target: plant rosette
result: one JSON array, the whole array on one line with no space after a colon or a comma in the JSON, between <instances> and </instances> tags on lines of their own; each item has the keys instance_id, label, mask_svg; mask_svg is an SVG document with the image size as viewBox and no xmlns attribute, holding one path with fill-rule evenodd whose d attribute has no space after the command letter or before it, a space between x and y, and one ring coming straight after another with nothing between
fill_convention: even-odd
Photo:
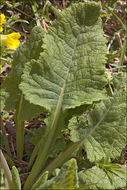
<instances>
[{"instance_id":1,"label":"plant rosette","mask_svg":"<svg viewBox=\"0 0 127 190\"><path fill-rule=\"evenodd\" d=\"M2 84L1 89L1 109L3 113L11 110L15 110L16 140L16 145L17 157L21 160L23 156L24 148L24 135L25 121L30 121L43 112L47 112L48 116L45 120L46 128L45 133L42 133L39 140L35 146L29 161L28 168L29 174L23 187L24 190L29 189L41 190L46 189L84 189L84 185L91 185L90 189L116 189L125 187L126 183L125 166L111 165L110 163L106 164L107 155L109 155L109 159L115 159L120 157L122 151L126 144L126 118L125 111L126 107L125 96L125 81L122 75L113 75L108 78L105 72L106 57L107 51L106 41L102 28L102 21L100 17L101 11L101 5L95 2L88 2L75 4L65 10L60 12L57 18L49 28L47 34L41 26L36 26L32 31L28 41L20 46L14 54L11 71ZM78 151L81 147L85 150L88 161L94 166L88 169L82 170L77 173L76 161L73 159L66 164L65 162L71 158L79 155ZM47 172L51 178L53 170L62 166L60 173L50 180L47 180ZM69 138L70 142L66 143L63 136L62 130L69 130ZM113 93L109 93L107 89L107 85L111 80L114 89ZM20 189L20 182L17 188L17 184L16 189ZM15 173L14 178L18 172L13 169ZM3 41L7 41L7 36ZM20 177L17 177L17 183Z\"/></svg>"}]
</instances>

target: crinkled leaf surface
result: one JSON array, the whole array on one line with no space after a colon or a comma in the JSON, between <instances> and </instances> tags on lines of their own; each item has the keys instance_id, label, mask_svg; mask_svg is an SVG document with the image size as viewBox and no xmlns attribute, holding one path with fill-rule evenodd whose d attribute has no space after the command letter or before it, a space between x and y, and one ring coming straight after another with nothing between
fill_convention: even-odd
<instances>
[{"instance_id":1,"label":"crinkled leaf surface","mask_svg":"<svg viewBox=\"0 0 127 190\"><path fill-rule=\"evenodd\" d=\"M77 168L77 164L75 159L73 159L69 160L67 163L66 162L63 166L60 171L58 175L50 180L47 181L37 189L40 190L47 189L52 190L50 189L58 190L65 189L69 190L70 189L72 190L77 188L78 186L78 179Z\"/></svg>"},{"instance_id":2,"label":"crinkled leaf surface","mask_svg":"<svg viewBox=\"0 0 127 190\"><path fill-rule=\"evenodd\" d=\"M85 104L90 104L94 101L96 101L106 98L103 88L107 82L104 74L105 70L105 61L106 47L105 43L106 41L103 35L102 26L100 18L100 12L101 8L100 5L94 2L88 2L86 3L81 3L75 4L70 8L66 9L65 11L61 12L57 19L49 29L44 38L43 49L45 50L41 54L38 60L33 60L26 65L20 88L25 96L25 98L34 104L40 105L50 111L58 106L58 107L62 107L63 110L76 107Z\"/></svg>"},{"instance_id":3,"label":"crinkled leaf surface","mask_svg":"<svg viewBox=\"0 0 127 190\"><path fill-rule=\"evenodd\" d=\"M123 87L114 97L110 97L108 100L98 103L88 116L88 123L85 127L86 117L85 115L78 118L79 120L75 117L71 119L69 124L69 128L71 131L71 141L76 142L83 138L86 132L86 129L90 127L91 126L95 126L103 116L106 110L111 106L105 118L92 134L85 140L84 144L85 150L86 150L88 159L92 162L99 160L100 160L110 153L110 157L113 158L117 158L115 157L120 156L121 152L125 146L126 144L126 101L125 90Z\"/></svg>"},{"instance_id":4,"label":"crinkled leaf surface","mask_svg":"<svg viewBox=\"0 0 127 190\"><path fill-rule=\"evenodd\" d=\"M42 51L42 42L44 34L44 30L40 27L35 27L32 31L29 40L28 39L27 43L21 44L14 54L14 56L12 64L12 69L5 81L3 82L1 90L1 111L5 110L6 111L10 111L8 110L13 109L17 108L18 105L20 100L21 94L21 92L18 87L21 81L21 76L23 72L24 67L27 62L32 59L37 59ZM33 118L33 116L36 116L42 109L38 106L36 106L23 99L23 102L21 111L20 116L21 120L29 120Z\"/></svg>"},{"instance_id":5,"label":"crinkled leaf surface","mask_svg":"<svg viewBox=\"0 0 127 190\"><path fill-rule=\"evenodd\" d=\"M83 171L79 172L79 178L80 184L81 186L85 184L96 184L94 185L89 186L89 189L116 189L126 187L126 167L124 166L119 166L121 167L121 171L108 171L108 173L103 169L96 166L92 167L92 168L85 171ZM110 177L111 176L113 177Z\"/></svg>"}]
</instances>

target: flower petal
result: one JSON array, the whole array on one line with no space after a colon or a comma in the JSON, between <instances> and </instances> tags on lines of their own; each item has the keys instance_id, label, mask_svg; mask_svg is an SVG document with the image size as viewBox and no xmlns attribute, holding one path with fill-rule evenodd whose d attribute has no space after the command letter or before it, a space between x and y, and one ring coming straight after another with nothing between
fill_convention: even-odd
<instances>
[{"instance_id":1,"label":"flower petal","mask_svg":"<svg viewBox=\"0 0 127 190\"><path fill-rule=\"evenodd\" d=\"M0 25L5 24L5 16L6 15L2 14L0 16Z\"/></svg>"},{"instance_id":2,"label":"flower petal","mask_svg":"<svg viewBox=\"0 0 127 190\"><path fill-rule=\"evenodd\" d=\"M4 31L3 30L3 27L0 26L0 32Z\"/></svg>"},{"instance_id":3,"label":"flower petal","mask_svg":"<svg viewBox=\"0 0 127 190\"><path fill-rule=\"evenodd\" d=\"M15 50L19 45L20 43L19 38L22 36L18 33L14 33L16 32L12 33L8 35L7 36L6 45L10 48Z\"/></svg>"}]
</instances>

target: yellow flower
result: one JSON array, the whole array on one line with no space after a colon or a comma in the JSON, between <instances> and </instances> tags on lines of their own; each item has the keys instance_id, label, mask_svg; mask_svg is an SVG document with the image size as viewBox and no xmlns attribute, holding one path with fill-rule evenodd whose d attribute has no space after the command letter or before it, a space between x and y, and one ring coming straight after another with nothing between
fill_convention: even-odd
<instances>
[{"instance_id":1,"label":"yellow flower","mask_svg":"<svg viewBox=\"0 0 127 190\"><path fill-rule=\"evenodd\" d=\"M3 30L3 27L1 25L4 24L5 24L5 16L6 15L2 14L0 16L0 32L4 31Z\"/></svg>"},{"instance_id":2,"label":"yellow flower","mask_svg":"<svg viewBox=\"0 0 127 190\"><path fill-rule=\"evenodd\" d=\"M0 38L1 41L1 45L6 46L7 46L12 49L14 50L18 47L20 43L19 38L22 36L18 33L12 32L14 33L12 33L8 35L0 35L1 37L0 36L1 40Z\"/></svg>"},{"instance_id":3,"label":"yellow flower","mask_svg":"<svg viewBox=\"0 0 127 190\"><path fill-rule=\"evenodd\" d=\"M0 25L5 24L5 16L6 15L2 14L0 16Z\"/></svg>"},{"instance_id":4,"label":"yellow flower","mask_svg":"<svg viewBox=\"0 0 127 190\"><path fill-rule=\"evenodd\" d=\"M0 72L2 70L2 66L0 64Z\"/></svg>"},{"instance_id":5,"label":"yellow flower","mask_svg":"<svg viewBox=\"0 0 127 190\"><path fill-rule=\"evenodd\" d=\"M3 30L3 27L0 26L0 32L4 31Z\"/></svg>"}]
</instances>

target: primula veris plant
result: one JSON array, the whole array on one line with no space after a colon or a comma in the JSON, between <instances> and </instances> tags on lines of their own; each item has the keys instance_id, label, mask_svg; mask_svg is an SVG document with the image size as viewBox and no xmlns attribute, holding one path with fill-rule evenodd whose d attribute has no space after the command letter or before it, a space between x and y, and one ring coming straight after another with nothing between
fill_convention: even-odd
<instances>
[{"instance_id":1,"label":"primula veris plant","mask_svg":"<svg viewBox=\"0 0 127 190\"><path fill-rule=\"evenodd\" d=\"M31 33L29 41L19 47L15 53L12 65L12 70L2 85L1 94L2 101L1 106L3 112L11 110L15 110L15 114L17 146L17 154L20 159L23 155L24 121L29 121L43 111L47 112L49 116L45 119L46 129L42 134L37 141L33 143L35 146L28 165L28 169L31 170L25 183L23 189L30 189L84 189L88 188L95 189L105 189L105 183L110 188L118 188L125 187L125 167L116 164L112 165L110 162L121 154L126 142L125 124L125 84L122 80L122 75L113 76L112 81L114 92L112 93L108 87L108 79L105 70L106 55L107 51L106 44L106 40L103 34L101 18L100 19L101 8L100 4L93 2L75 4L58 14L58 18L54 22L48 29L48 34L40 27L35 27ZM89 162L92 162L92 167L83 171L78 172L76 160L70 158L79 154L80 148L85 149ZM63 134L65 130L69 130L69 141L66 142ZM55 177L52 177L54 169L62 166L62 168L57 170ZM108 163L104 161L108 157ZM119 179L120 182L117 186L116 184ZM116 81L120 84L116 86ZM104 181L104 184L99 181Z\"/></svg>"}]
</instances>

